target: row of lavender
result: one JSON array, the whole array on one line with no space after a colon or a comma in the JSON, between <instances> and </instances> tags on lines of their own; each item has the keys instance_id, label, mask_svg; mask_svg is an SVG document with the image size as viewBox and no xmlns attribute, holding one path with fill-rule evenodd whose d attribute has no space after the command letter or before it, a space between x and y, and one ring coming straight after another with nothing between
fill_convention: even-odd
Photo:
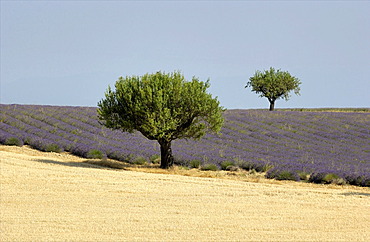
<instances>
[{"instance_id":1,"label":"row of lavender","mask_svg":"<svg viewBox=\"0 0 370 242\"><path fill-rule=\"evenodd\" d=\"M219 135L213 134L208 134L199 141L189 140L176 140L173 144L173 152L177 163L182 165L189 166L195 161L199 161L202 165L213 164L221 167L224 162L247 169L254 169L258 171L268 171L266 176L279 179L310 179L314 182L330 182L329 179L343 180L356 185L370 186L370 113L301 112L286 111L272 112L260 110L231 110L225 112L225 124ZM52 150L57 151L62 149L87 158L93 149L100 151L107 157L124 161L134 161L138 156L148 160L154 155L159 154L159 145L154 141L149 141L139 133L132 134L109 130L99 124L96 113L96 108L88 107L67 107L23 105L1 105L0 130L0 143L8 143L10 138L15 138L38 149L47 151Z\"/></svg>"},{"instance_id":2,"label":"row of lavender","mask_svg":"<svg viewBox=\"0 0 370 242\"><path fill-rule=\"evenodd\" d=\"M122 161L127 161L136 158L132 156L143 156L147 158L157 153L156 149L156 144L145 139L139 134L131 134L114 131L105 128L100 125L97 119L96 108L80 107L35 106L33 105L1 105L0 129L1 135L0 142L5 143L8 138L16 137L24 143L30 145L34 148L44 151L68 151L80 156L87 157L90 151L97 150L102 151L105 156ZM137 152L139 148L140 152Z\"/></svg>"},{"instance_id":3,"label":"row of lavender","mask_svg":"<svg viewBox=\"0 0 370 242\"><path fill-rule=\"evenodd\" d=\"M314 182L348 182L352 184L370 186L370 113L364 113L284 112L272 112L260 110L232 110L225 113L226 123L220 137L207 135L202 142L197 143L197 155L203 154L205 161L211 157L213 163L221 164L226 159L231 159L241 167L252 167L256 169L265 170L272 167L267 173L267 177L292 180L309 179ZM191 140L185 149L190 151L195 143ZM186 155L183 151L178 153ZM181 149L184 149L183 143Z\"/></svg>"}]
</instances>

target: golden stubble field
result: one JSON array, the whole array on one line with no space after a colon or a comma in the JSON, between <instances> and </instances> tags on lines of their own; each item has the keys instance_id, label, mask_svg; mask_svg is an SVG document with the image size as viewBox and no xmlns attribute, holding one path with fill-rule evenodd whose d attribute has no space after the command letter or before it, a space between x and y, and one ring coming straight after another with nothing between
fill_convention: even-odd
<instances>
[{"instance_id":1,"label":"golden stubble field","mask_svg":"<svg viewBox=\"0 0 370 242\"><path fill-rule=\"evenodd\" d=\"M291 182L268 181L263 179L248 181L215 178L193 177L169 174L158 174L136 171L109 169L89 164L83 159L67 154L44 153L27 148L0 146L1 191L0 236L1 241L232 241L370 241L370 192L368 188L348 186L329 186Z\"/></svg>"}]
</instances>

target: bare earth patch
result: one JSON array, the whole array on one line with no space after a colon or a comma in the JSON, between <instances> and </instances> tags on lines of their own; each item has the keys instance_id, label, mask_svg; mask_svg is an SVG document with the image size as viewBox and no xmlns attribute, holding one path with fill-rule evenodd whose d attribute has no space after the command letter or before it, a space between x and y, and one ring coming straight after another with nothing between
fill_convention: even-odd
<instances>
[{"instance_id":1,"label":"bare earth patch","mask_svg":"<svg viewBox=\"0 0 370 242\"><path fill-rule=\"evenodd\" d=\"M99 166L93 162L67 154L46 153L33 150L26 147L16 147L0 146L0 241L9 241L163 241L309 241L367 241L370 237L370 192L368 188L348 186L329 186L291 182L280 182L241 174L205 173L194 174L193 172L176 169L159 173L173 173L165 174L142 172L141 168L123 167L125 169L110 169ZM196 177L198 176L217 176L215 177Z\"/></svg>"}]
</instances>

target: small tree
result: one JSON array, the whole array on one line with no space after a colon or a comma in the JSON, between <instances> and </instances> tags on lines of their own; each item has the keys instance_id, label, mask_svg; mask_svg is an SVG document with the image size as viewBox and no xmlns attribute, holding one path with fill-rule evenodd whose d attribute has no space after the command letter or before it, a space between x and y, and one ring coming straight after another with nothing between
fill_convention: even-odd
<instances>
[{"instance_id":1,"label":"small tree","mask_svg":"<svg viewBox=\"0 0 370 242\"><path fill-rule=\"evenodd\" d=\"M244 88L252 87L252 92L255 92L261 96L259 97L265 97L269 100L270 104L270 111L274 111L275 101L280 98L284 99L287 101L290 99L289 92L293 90L296 95L299 95L300 88L299 86L301 83L299 79L293 76L288 72L277 70L271 67L270 70L265 70L264 72L256 71L254 75L248 79L250 80Z\"/></svg>"},{"instance_id":2,"label":"small tree","mask_svg":"<svg viewBox=\"0 0 370 242\"><path fill-rule=\"evenodd\" d=\"M116 83L114 92L109 86L105 94L105 98L98 103L98 115L102 124L109 128L122 130L124 132L132 132L136 130L142 133L147 139L159 141L161 155L161 168L167 168L173 165L173 158L171 148L171 142L176 139L183 138L192 138L199 139L204 135L207 129L217 132L220 130L224 120L222 114L224 110L219 104L219 101L206 91L209 86L209 80L202 82L193 76L192 82L186 81L183 75L179 72L167 73L158 72L153 74L145 74L144 76L120 77Z\"/></svg>"}]
</instances>

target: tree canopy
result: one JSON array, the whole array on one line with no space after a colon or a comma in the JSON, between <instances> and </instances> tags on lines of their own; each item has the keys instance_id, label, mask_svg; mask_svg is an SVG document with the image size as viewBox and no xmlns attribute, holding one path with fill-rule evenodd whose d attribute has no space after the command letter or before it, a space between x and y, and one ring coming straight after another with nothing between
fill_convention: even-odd
<instances>
[{"instance_id":1,"label":"tree canopy","mask_svg":"<svg viewBox=\"0 0 370 242\"><path fill-rule=\"evenodd\" d=\"M269 100L270 104L270 111L274 110L275 101L280 98L288 101L290 97L289 93L293 90L296 95L299 95L300 88L299 86L301 83L299 79L293 76L287 71L276 70L272 67L268 70L263 71L265 72L257 71L255 72L254 76L250 77L248 82L245 88L252 87L252 92L255 92L261 96L259 97L265 97Z\"/></svg>"},{"instance_id":2,"label":"tree canopy","mask_svg":"<svg viewBox=\"0 0 370 242\"><path fill-rule=\"evenodd\" d=\"M111 129L118 129L124 132L132 132L136 130L140 132L149 139L158 141L161 148L161 168L167 168L173 165L173 158L171 150L171 141L182 138L192 138L199 139L209 130L216 132L220 130L223 124L224 120L222 115L224 108L220 106L219 101L206 91L210 87L209 80L203 82L194 76L191 81L185 80L184 76L178 71L171 73L158 72L151 74L146 74L142 76L134 76L120 77L115 85L115 91L108 87L104 98L98 104L98 115L102 124Z\"/></svg>"}]
</instances>

